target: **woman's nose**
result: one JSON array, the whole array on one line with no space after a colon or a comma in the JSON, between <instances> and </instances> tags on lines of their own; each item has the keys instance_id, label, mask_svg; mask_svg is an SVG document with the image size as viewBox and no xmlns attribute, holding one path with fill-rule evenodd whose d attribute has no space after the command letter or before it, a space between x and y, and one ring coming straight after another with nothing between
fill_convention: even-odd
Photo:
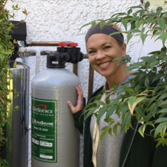
<instances>
[{"instance_id":1,"label":"woman's nose","mask_svg":"<svg viewBox=\"0 0 167 167\"><path fill-rule=\"evenodd\" d=\"M96 59L102 59L106 56L105 55L102 51L98 51L96 55Z\"/></svg>"}]
</instances>

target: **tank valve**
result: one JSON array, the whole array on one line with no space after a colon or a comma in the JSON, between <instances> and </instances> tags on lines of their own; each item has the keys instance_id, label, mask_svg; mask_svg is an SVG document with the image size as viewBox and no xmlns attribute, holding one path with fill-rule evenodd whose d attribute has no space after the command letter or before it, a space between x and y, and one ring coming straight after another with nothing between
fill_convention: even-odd
<instances>
[{"instance_id":1,"label":"tank valve","mask_svg":"<svg viewBox=\"0 0 167 167\"><path fill-rule=\"evenodd\" d=\"M57 47L57 51L54 53L52 53L47 55L47 67L50 68L63 68L65 67L65 63L68 62L75 64L82 60L83 60L83 54L84 53L80 52L80 48L79 48L77 43L70 43L70 45L69 47L67 43L62 43L64 42L58 44L60 45Z\"/></svg>"}]
</instances>

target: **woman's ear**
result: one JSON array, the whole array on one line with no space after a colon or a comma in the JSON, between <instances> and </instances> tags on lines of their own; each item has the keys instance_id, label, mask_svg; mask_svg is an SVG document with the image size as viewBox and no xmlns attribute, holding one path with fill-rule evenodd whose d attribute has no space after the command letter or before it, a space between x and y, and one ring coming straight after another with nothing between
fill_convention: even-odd
<instances>
[{"instance_id":1,"label":"woman's ear","mask_svg":"<svg viewBox=\"0 0 167 167\"><path fill-rule=\"evenodd\" d=\"M122 57L125 57L126 53L127 46L124 42L122 46L121 45L122 51Z\"/></svg>"}]
</instances>

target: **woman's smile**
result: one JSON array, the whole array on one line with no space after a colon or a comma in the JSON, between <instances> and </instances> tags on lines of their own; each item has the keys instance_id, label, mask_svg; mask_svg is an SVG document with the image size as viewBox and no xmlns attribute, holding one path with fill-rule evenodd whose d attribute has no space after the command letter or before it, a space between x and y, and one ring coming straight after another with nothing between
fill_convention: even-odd
<instances>
[{"instance_id":1,"label":"woman's smile","mask_svg":"<svg viewBox=\"0 0 167 167\"><path fill-rule=\"evenodd\" d=\"M105 68L109 67L110 63L111 63L111 61L107 61L109 62L100 63L99 66L101 69L107 69Z\"/></svg>"}]
</instances>

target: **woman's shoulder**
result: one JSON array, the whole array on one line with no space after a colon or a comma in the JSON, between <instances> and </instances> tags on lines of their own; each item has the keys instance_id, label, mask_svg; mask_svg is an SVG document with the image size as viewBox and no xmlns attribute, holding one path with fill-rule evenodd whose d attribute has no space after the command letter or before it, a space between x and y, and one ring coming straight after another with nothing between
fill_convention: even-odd
<instances>
[{"instance_id":1,"label":"woman's shoulder","mask_svg":"<svg viewBox=\"0 0 167 167\"><path fill-rule=\"evenodd\" d=\"M100 87L90 96L90 99L89 97L88 101L92 101L93 98L101 94L104 89L104 85Z\"/></svg>"}]
</instances>

